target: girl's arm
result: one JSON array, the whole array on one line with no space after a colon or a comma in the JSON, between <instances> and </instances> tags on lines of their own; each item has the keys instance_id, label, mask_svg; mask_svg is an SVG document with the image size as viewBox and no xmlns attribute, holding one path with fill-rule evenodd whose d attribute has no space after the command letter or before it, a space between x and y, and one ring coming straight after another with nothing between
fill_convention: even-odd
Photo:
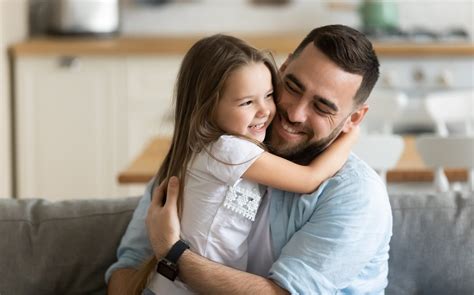
<instances>
[{"instance_id":1,"label":"girl's arm","mask_svg":"<svg viewBox=\"0 0 474 295\"><path fill-rule=\"evenodd\" d=\"M275 188L287 191L302 193L308 193L312 192L324 181L332 176L343 166L347 159L354 144L358 137L358 128L354 128L350 132L342 134L328 147L307 166L299 165L265 151L246 171L243 175L243 178L249 180Z\"/></svg>"}]
</instances>

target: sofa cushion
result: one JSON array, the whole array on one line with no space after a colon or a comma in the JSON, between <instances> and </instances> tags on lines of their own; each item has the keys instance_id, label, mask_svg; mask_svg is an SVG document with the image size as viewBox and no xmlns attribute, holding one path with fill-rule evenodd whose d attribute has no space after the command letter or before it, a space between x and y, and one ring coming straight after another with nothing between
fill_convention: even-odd
<instances>
[{"instance_id":1,"label":"sofa cushion","mask_svg":"<svg viewBox=\"0 0 474 295\"><path fill-rule=\"evenodd\" d=\"M106 294L104 275L106 270L115 260L116 249L138 202L138 198L107 200L83 200L52 202L41 200L0 200L0 295L47 294ZM394 222L389 263L389 284L385 294L472 294L474 287L474 193L412 194L398 194L390 193Z\"/></svg>"},{"instance_id":2,"label":"sofa cushion","mask_svg":"<svg viewBox=\"0 0 474 295\"><path fill-rule=\"evenodd\" d=\"M51 202L40 200L16 200L0 199L0 295L45 294L106 294L106 288L104 280L104 274L106 270L116 259L116 249L138 202L139 198L125 198L109 200L82 200Z\"/></svg>"},{"instance_id":3,"label":"sofa cushion","mask_svg":"<svg viewBox=\"0 0 474 295\"><path fill-rule=\"evenodd\" d=\"M394 222L389 263L389 284L385 294L473 294L474 282L474 193L447 192L449 193L436 193L390 194Z\"/></svg>"}]
</instances>

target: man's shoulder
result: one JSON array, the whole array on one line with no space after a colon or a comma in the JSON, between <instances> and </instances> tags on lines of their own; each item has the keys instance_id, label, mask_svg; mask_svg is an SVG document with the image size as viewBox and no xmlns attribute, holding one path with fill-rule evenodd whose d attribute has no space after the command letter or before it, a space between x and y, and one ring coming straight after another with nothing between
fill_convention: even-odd
<instances>
[{"instance_id":1,"label":"man's shoulder","mask_svg":"<svg viewBox=\"0 0 474 295\"><path fill-rule=\"evenodd\" d=\"M383 182L379 175L368 164L353 153L351 153L348 159L341 169L336 174L333 178L343 180L354 179L352 180L358 179L356 180L363 179L369 179L383 184Z\"/></svg>"},{"instance_id":2,"label":"man's shoulder","mask_svg":"<svg viewBox=\"0 0 474 295\"><path fill-rule=\"evenodd\" d=\"M316 191L308 194L300 194L273 189L272 198L272 203L282 203L282 206L295 206L301 209L303 206L307 210L311 208L314 210L322 205L351 206L369 206L370 203L377 202L385 207L389 205L387 190L385 184L377 173L362 160L354 154L351 154L346 162L339 172L332 177L323 182Z\"/></svg>"},{"instance_id":3,"label":"man's shoulder","mask_svg":"<svg viewBox=\"0 0 474 295\"><path fill-rule=\"evenodd\" d=\"M361 159L354 154L351 154L348 160L336 175L326 181L320 188L318 199L324 202L329 202L346 206L360 206L370 208L385 208L390 211L390 205L386 185L377 172Z\"/></svg>"},{"instance_id":4,"label":"man's shoulder","mask_svg":"<svg viewBox=\"0 0 474 295\"><path fill-rule=\"evenodd\" d=\"M351 202L372 202L376 200L384 203L388 203L388 198L386 186L379 175L361 159L354 154L351 154L346 162L339 172L324 182L316 191L308 195L312 197L317 197L320 203L324 200L329 201L335 201L339 203L349 200Z\"/></svg>"}]
</instances>

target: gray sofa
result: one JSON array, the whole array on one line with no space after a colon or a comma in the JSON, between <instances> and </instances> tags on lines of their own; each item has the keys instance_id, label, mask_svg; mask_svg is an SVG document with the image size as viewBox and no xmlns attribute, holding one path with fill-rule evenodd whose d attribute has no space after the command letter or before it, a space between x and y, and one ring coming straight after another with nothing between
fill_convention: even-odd
<instances>
[{"instance_id":1,"label":"gray sofa","mask_svg":"<svg viewBox=\"0 0 474 295\"><path fill-rule=\"evenodd\" d=\"M137 203L139 198L127 198L110 200L91 200L52 202L41 200L0 200L0 295L47 294L105 294L104 272L115 259L115 250ZM391 243L389 285L385 294L474 294L474 193L422 194L390 194L394 220L394 234Z\"/></svg>"}]
</instances>

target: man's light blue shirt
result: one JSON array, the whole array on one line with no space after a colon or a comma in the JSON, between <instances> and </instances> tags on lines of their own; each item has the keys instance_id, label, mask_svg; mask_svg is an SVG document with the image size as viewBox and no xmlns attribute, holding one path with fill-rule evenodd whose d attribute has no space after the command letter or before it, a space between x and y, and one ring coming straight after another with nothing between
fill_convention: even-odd
<instances>
[{"instance_id":1,"label":"man's light blue shirt","mask_svg":"<svg viewBox=\"0 0 474 295\"><path fill-rule=\"evenodd\" d=\"M386 188L378 175L355 155L351 155L342 169L333 177L326 181L314 193L303 195L273 189L270 205L270 225L274 256L277 258L270 270L268 277L293 294L383 294L387 284L389 243L392 232L392 216ZM107 281L114 270L121 268L135 268L153 254L146 232L145 219L151 196L151 185L148 186L139 204L117 251L118 261L109 268L106 274Z\"/></svg>"}]
</instances>

